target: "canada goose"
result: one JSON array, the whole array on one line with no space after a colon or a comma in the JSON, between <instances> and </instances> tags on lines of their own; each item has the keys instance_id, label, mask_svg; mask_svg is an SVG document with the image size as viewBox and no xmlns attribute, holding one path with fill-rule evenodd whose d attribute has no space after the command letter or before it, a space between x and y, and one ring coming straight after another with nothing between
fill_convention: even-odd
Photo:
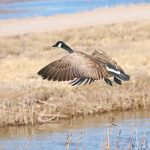
<instances>
[{"instance_id":1,"label":"canada goose","mask_svg":"<svg viewBox=\"0 0 150 150\"><path fill-rule=\"evenodd\" d=\"M114 82L121 85L121 80L126 81L130 79L129 75L125 74L125 73L121 67L117 65L117 63L107 55L104 51L100 50L99 51L95 50L92 54L93 55L89 55L79 51L75 51L73 50L67 45L63 42L62 41L58 41L53 47L57 47L62 48L66 50L70 53L60 59L54 61L43 68L37 73L42 76L44 80L45 79L56 81L66 81L73 80L69 84L75 85L79 85L85 81L84 85L85 84L94 82L96 80L104 79L105 82L111 86L112 86L112 81L107 78L111 77L114 77Z\"/></svg>"}]
</instances>

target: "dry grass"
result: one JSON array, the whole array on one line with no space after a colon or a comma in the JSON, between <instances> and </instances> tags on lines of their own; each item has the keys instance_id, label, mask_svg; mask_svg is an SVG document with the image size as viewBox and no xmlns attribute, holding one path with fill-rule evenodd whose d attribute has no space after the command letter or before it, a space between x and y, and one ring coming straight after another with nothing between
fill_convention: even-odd
<instances>
[{"instance_id":1,"label":"dry grass","mask_svg":"<svg viewBox=\"0 0 150 150\"><path fill-rule=\"evenodd\" d=\"M0 66L1 70L0 75L0 126L9 125L16 125L33 124L56 121L82 115L89 115L119 110L140 109L148 109L150 106L150 48L150 22L137 22L90 27L86 28L72 29L56 33L50 33L30 34L6 37L0 38ZM57 40L62 40L66 42L75 49L78 49L89 54L96 49L103 49L110 55L130 74L131 78L130 82L126 82L121 86L117 85L110 87L102 81L97 81L90 86L86 85L87 86L71 87L67 82L57 83L59 82L45 81L35 74L44 66L53 60L64 56L66 52L59 49L54 49L49 46L53 45Z\"/></svg>"},{"instance_id":2,"label":"dry grass","mask_svg":"<svg viewBox=\"0 0 150 150\"><path fill-rule=\"evenodd\" d=\"M148 142L148 138L145 133L146 132L143 132L141 137L139 137L138 133L137 128L132 129L132 131L128 131L131 133L129 135L124 138L123 139L123 135L121 135L124 130L120 128L118 128L118 132L116 134L116 130L114 133L113 130L115 130L111 127L110 127L105 131L107 132L103 134L100 140L99 149L102 150L121 150L119 149L126 150L131 150L135 149L142 150L142 149L149 150L150 148L150 146ZM73 136L72 133L67 134L67 137L65 146L66 150L74 149L73 148L73 146L76 145L76 146L75 150L84 149L86 149L86 143L83 142L82 138L84 135L82 131L78 139L78 141L73 141L74 134ZM93 146L91 142L91 144L95 149L95 145Z\"/></svg>"}]
</instances>

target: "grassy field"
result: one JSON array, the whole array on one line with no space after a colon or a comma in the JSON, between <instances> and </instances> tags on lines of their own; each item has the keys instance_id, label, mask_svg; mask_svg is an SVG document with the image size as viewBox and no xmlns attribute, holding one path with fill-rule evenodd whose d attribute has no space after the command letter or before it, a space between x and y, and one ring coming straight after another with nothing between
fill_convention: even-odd
<instances>
[{"instance_id":1,"label":"grassy field","mask_svg":"<svg viewBox=\"0 0 150 150\"><path fill-rule=\"evenodd\" d=\"M53 33L38 33L4 37L0 37L0 115L0 126L11 125L18 125L37 124L57 121L74 117L90 115L108 112L111 111L120 111L134 109L150 109L150 37L150 24L149 20L144 22L135 22L125 23L106 25L92 26L84 28L71 29ZM64 41L73 48L91 54L96 49L101 49L105 51L121 65L130 76L131 80L128 82L124 82L122 86L116 85L112 87L105 84L104 81L97 81L90 85L72 87L66 82L57 83L57 82L43 80L36 74L40 69L52 61L56 59L60 58L67 53L63 50L50 47L59 40L63 40Z\"/></svg>"}]
</instances>

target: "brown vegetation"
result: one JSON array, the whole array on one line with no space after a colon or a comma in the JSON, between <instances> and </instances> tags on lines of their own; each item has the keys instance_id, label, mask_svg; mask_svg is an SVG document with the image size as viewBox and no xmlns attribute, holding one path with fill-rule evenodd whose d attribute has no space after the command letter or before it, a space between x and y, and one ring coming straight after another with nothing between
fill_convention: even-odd
<instances>
[{"instance_id":1,"label":"brown vegetation","mask_svg":"<svg viewBox=\"0 0 150 150\"><path fill-rule=\"evenodd\" d=\"M143 131L142 137L139 138L137 135L137 129L135 128L134 127L132 131L129 131L130 133L129 137L126 137L126 140L122 140L124 139L121 136L121 132L123 131L120 127L120 130L119 128L116 134L116 130L113 134L113 129L111 125L107 130L105 134L101 137L100 142L100 146L99 146L101 150L109 150L113 149L115 150L124 149L128 150L135 149L142 149L144 147L145 149L149 149L150 147L147 142L148 138L147 138L145 133ZM72 143L76 144L76 150L77 150L85 145L86 144L82 142L82 138L84 134L83 135L83 131L81 131L80 135L77 141L73 141L73 137L72 133L67 134L67 137L65 145L66 150L68 150L72 148ZM113 143L112 141L113 138Z\"/></svg>"},{"instance_id":2,"label":"brown vegetation","mask_svg":"<svg viewBox=\"0 0 150 150\"><path fill-rule=\"evenodd\" d=\"M0 66L1 70L0 75L0 126L9 125L16 125L33 124L57 121L63 119L67 119L76 116L97 114L105 112L121 110L138 109L148 109L150 106L150 48L150 22L146 21L147 22L136 22L120 24L114 24L102 26L93 26L85 28L71 29L55 33L50 33L28 34L15 36L1 37L0 40ZM105 51L110 55L124 68L126 72L130 74L131 78L130 82L124 82L122 86L116 85L112 87L105 84L104 81L97 81L91 85L72 87L66 82L61 82L61 83L43 80L36 74L41 68L53 60L62 57L67 53L63 50L50 47L58 40L62 40L68 43L72 48L77 49L90 54L94 49L101 49Z\"/></svg>"}]
</instances>

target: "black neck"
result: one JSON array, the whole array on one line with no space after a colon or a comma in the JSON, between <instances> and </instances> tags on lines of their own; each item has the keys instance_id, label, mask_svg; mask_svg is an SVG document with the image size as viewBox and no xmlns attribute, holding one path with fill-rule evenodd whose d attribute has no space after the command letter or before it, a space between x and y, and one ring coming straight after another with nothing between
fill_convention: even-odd
<instances>
[{"instance_id":1,"label":"black neck","mask_svg":"<svg viewBox=\"0 0 150 150\"><path fill-rule=\"evenodd\" d=\"M62 48L66 50L70 53L73 53L73 51L70 47L65 44L64 45L63 43Z\"/></svg>"}]
</instances>

